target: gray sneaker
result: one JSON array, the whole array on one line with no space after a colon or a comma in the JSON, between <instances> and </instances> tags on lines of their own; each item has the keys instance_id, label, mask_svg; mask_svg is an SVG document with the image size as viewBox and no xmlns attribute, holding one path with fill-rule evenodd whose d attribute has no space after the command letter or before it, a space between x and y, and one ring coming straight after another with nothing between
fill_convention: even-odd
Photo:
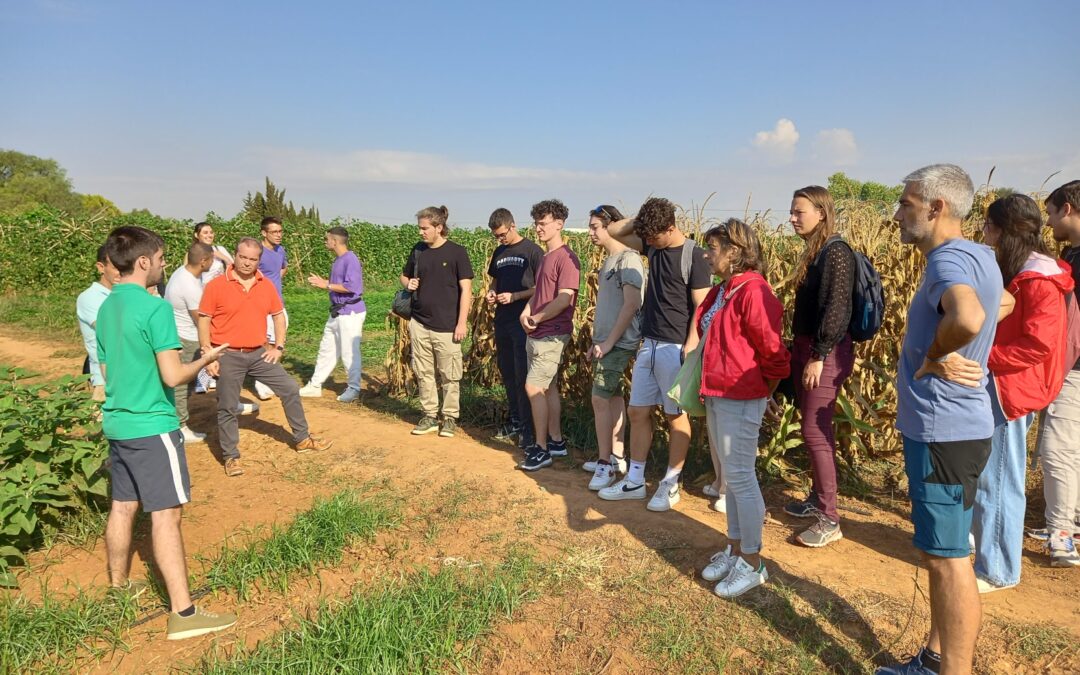
<instances>
[{"instance_id":1,"label":"gray sneaker","mask_svg":"<svg viewBox=\"0 0 1080 675\"><path fill-rule=\"evenodd\" d=\"M422 435L431 433L435 433L439 431L439 425L437 419L432 417L424 416L410 433L414 435Z\"/></svg>"},{"instance_id":2,"label":"gray sneaker","mask_svg":"<svg viewBox=\"0 0 1080 675\"><path fill-rule=\"evenodd\" d=\"M453 418L445 418L439 432L438 436L449 438L454 437L457 427L456 420Z\"/></svg>"},{"instance_id":3,"label":"gray sneaker","mask_svg":"<svg viewBox=\"0 0 1080 675\"><path fill-rule=\"evenodd\" d=\"M839 523L830 521L825 515L817 512L817 521L809 528L803 532L796 536L796 540L800 543L808 547L817 548L823 547L833 542L843 538Z\"/></svg>"},{"instance_id":4,"label":"gray sneaker","mask_svg":"<svg viewBox=\"0 0 1080 675\"><path fill-rule=\"evenodd\" d=\"M179 640L198 636L225 629L236 623L237 618L234 614L228 613L217 614L205 610L197 606L193 615L189 617L184 617L176 613L169 613L167 625L167 640Z\"/></svg>"}]
</instances>

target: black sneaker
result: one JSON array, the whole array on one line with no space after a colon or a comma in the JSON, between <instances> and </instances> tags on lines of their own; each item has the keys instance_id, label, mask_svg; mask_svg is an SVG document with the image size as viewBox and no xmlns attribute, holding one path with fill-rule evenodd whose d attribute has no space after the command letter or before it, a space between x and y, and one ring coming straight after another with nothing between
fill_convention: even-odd
<instances>
[{"instance_id":1,"label":"black sneaker","mask_svg":"<svg viewBox=\"0 0 1080 675\"><path fill-rule=\"evenodd\" d=\"M565 439L554 441L549 439L547 442L547 451L550 456L555 457L564 457L568 455Z\"/></svg>"},{"instance_id":2,"label":"black sneaker","mask_svg":"<svg viewBox=\"0 0 1080 675\"><path fill-rule=\"evenodd\" d=\"M500 426L497 432L493 437L494 440L505 442L511 442L514 440L515 430L511 424L507 423Z\"/></svg>"},{"instance_id":3,"label":"black sneaker","mask_svg":"<svg viewBox=\"0 0 1080 675\"><path fill-rule=\"evenodd\" d=\"M534 443L526 452L526 457L525 461L519 464L519 468L526 471L535 471L552 465L552 460L550 453Z\"/></svg>"},{"instance_id":4,"label":"black sneaker","mask_svg":"<svg viewBox=\"0 0 1080 675\"><path fill-rule=\"evenodd\" d=\"M520 450L527 451L531 446L535 445L535 438L530 434L522 430L519 434L517 443Z\"/></svg>"},{"instance_id":5,"label":"black sneaker","mask_svg":"<svg viewBox=\"0 0 1080 675\"><path fill-rule=\"evenodd\" d=\"M790 502L782 509L789 515L799 518L815 518L819 512L814 499L812 495L803 500Z\"/></svg>"}]
</instances>

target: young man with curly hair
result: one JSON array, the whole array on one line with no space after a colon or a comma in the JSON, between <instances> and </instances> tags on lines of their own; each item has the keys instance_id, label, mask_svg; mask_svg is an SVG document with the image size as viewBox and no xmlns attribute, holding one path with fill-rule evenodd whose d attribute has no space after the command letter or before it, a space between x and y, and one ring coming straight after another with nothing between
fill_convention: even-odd
<instances>
[{"instance_id":1,"label":"young man with curly hair","mask_svg":"<svg viewBox=\"0 0 1080 675\"><path fill-rule=\"evenodd\" d=\"M607 229L610 235L627 246L645 254L648 260L648 278L642 310L642 344L638 351L632 374L629 408L631 460L626 478L598 492L604 500L644 499L646 495L644 472L653 437L652 415L656 406L661 406L670 429L669 460L665 475L646 508L653 511L666 511L680 500L679 478L688 452L691 430L689 418L667 394L674 382L685 356L698 345L698 336L691 319L711 287L711 272L703 251L681 232L676 224L675 207L668 199L650 198L641 207L636 217L612 223Z\"/></svg>"},{"instance_id":2,"label":"young man with curly hair","mask_svg":"<svg viewBox=\"0 0 1080 675\"><path fill-rule=\"evenodd\" d=\"M551 465L553 456L566 456L567 450L561 431L561 404L558 387L558 375L563 353L573 330L573 318L580 281L580 261L560 236L569 212L562 202L552 199L535 204L531 211L538 238L546 250L536 272L535 292L520 315L520 323L528 336L526 344L528 371L525 382L525 391L531 406L535 435L535 442L526 448L526 457L520 468L527 471L534 471Z\"/></svg>"}]
</instances>

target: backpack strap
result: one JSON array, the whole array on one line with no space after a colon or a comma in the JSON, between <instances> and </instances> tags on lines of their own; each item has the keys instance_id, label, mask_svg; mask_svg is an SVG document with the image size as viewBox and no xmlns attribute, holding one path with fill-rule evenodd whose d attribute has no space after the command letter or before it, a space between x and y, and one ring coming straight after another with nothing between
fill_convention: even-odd
<instances>
[{"instance_id":1,"label":"backpack strap","mask_svg":"<svg viewBox=\"0 0 1080 675\"><path fill-rule=\"evenodd\" d=\"M681 268L682 278L684 285L689 286L692 268L693 254L696 247L696 242L687 236L683 244L681 258Z\"/></svg>"}]
</instances>

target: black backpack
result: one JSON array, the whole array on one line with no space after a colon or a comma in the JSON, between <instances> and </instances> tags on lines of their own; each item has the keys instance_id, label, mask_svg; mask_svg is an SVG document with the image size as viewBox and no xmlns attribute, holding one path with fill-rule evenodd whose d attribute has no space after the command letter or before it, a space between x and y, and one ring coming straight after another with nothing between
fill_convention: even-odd
<instances>
[{"instance_id":1,"label":"black backpack","mask_svg":"<svg viewBox=\"0 0 1080 675\"><path fill-rule=\"evenodd\" d=\"M868 341L874 337L882 325L885 306L884 291L880 275L866 255L855 249L846 241L838 239L852 251L855 263L855 271L852 298L852 315L849 325L849 333L854 342Z\"/></svg>"}]
</instances>

